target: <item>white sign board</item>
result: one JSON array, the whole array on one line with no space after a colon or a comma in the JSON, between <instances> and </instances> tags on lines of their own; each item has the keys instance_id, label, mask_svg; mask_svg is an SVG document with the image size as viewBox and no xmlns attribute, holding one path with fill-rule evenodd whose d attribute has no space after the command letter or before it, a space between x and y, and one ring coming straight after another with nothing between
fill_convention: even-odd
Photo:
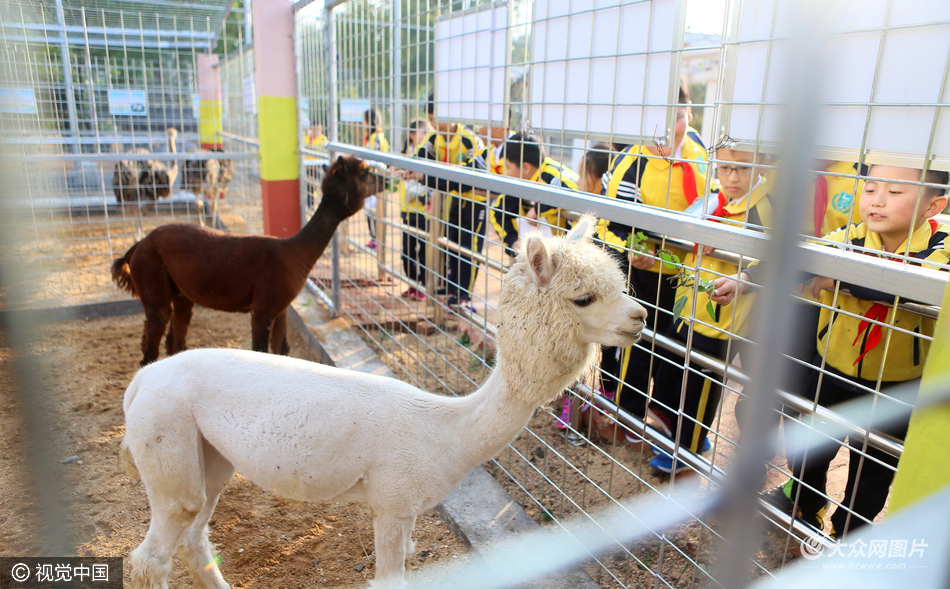
<instances>
[{"instance_id":1,"label":"white sign board","mask_svg":"<svg viewBox=\"0 0 950 589\"><path fill-rule=\"evenodd\" d=\"M0 88L0 112L6 113L27 114L37 114L35 95L33 88L11 87Z\"/></svg>"},{"instance_id":2,"label":"white sign board","mask_svg":"<svg viewBox=\"0 0 950 589\"><path fill-rule=\"evenodd\" d=\"M109 107L111 115L140 116L147 116L147 105L146 92L143 90L109 90L108 95Z\"/></svg>"},{"instance_id":3,"label":"white sign board","mask_svg":"<svg viewBox=\"0 0 950 589\"><path fill-rule=\"evenodd\" d=\"M486 122L504 122L507 78L506 67L509 56L507 36L508 16L508 5L496 5L488 8L440 19L435 24L435 116L440 119Z\"/></svg>"},{"instance_id":4,"label":"white sign board","mask_svg":"<svg viewBox=\"0 0 950 589\"><path fill-rule=\"evenodd\" d=\"M828 5L827 17L833 34L826 51L825 69L812 78L822 82L814 88L822 105L817 127L819 148L831 156L856 161L862 147L869 151L868 162L904 160L907 165L920 166L928 149L933 126L936 119L932 153L945 162L943 168L950 162L950 109L944 107L939 115L934 104L950 100L950 81L941 89L950 49L950 2L929 2L922 0L841 0ZM777 105L763 106L759 103L781 103L786 95L782 87L788 71L784 64L788 58L785 41L773 41L789 34L782 25L790 21L783 13L795 9L795 1L747 0L740 4L732 102L749 104L735 104L726 118L728 135L742 142L780 143L782 107Z\"/></svg>"},{"instance_id":5,"label":"white sign board","mask_svg":"<svg viewBox=\"0 0 950 589\"><path fill-rule=\"evenodd\" d=\"M670 89L679 82L671 75L673 51L682 45L683 29L677 25L677 4L683 0L659 0L632 2L625 0L535 0L532 47L530 124L533 128L587 135L642 137L665 136L668 108L662 105L669 103Z\"/></svg>"}]
</instances>

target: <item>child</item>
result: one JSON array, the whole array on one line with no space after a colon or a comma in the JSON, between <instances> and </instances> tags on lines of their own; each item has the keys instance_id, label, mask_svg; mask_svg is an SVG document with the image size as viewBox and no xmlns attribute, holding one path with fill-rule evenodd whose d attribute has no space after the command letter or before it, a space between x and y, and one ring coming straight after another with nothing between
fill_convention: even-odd
<instances>
[{"instance_id":1,"label":"child","mask_svg":"<svg viewBox=\"0 0 950 589\"><path fill-rule=\"evenodd\" d=\"M819 276L811 281L811 291L828 308L821 308L815 365L824 364L827 374L812 373L805 386L807 397L826 407L868 394L881 378L877 406L892 405L885 391L906 382L919 383L934 327L934 320L895 308L893 295L858 286L841 283L851 294L838 293L834 301L835 280ZM947 206L946 190L919 186L921 170L877 165L871 168L859 203L861 221L824 236L826 240L917 258L919 265L945 270L950 259L950 227L932 219ZM848 479L842 506L831 516L832 537L839 538L876 517L884 506L898 459L869 445L862 461L863 440L849 436L849 466ZM794 479L765 493L766 499L821 530L827 502L825 492L827 469L839 448L813 449L801 455L787 457ZM731 277L717 281L714 296L726 300L743 287ZM898 439L905 438L908 419L879 430ZM924 176L925 183L947 185L948 172L929 171ZM805 429L786 419L786 436L807 436ZM741 279L754 279L754 273L744 272Z\"/></svg>"},{"instance_id":2,"label":"child","mask_svg":"<svg viewBox=\"0 0 950 589\"><path fill-rule=\"evenodd\" d=\"M426 187L413 180L399 182L400 198L400 211L403 223L409 227L418 229L424 232L429 230L426 215ZM409 231L403 231L402 244L402 257L403 267L407 277L414 282L425 285L425 241ZM425 119L410 121L408 136L404 153L411 155L416 154L419 147L430 137L432 130ZM420 301L426 300L425 294L413 285L400 296Z\"/></svg>"},{"instance_id":3,"label":"child","mask_svg":"<svg viewBox=\"0 0 950 589\"><path fill-rule=\"evenodd\" d=\"M671 439L679 439L679 446L695 453L706 451L712 447L707 438L707 429L713 422L722 394L722 375L704 368L696 372L668 362L661 362L655 376L653 393L648 412ZM772 214L768 183L755 164L769 165L768 155L723 148L716 151L716 173L722 188L720 192L711 194L707 205L714 221L763 227L771 226ZM748 330L748 321L755 295L746 295L733 302L714 303L710 313L704 301L696 301L695 316L692 322L692 349L726 361L733 335L745 335ZM735 274L739 268L733 263L703 255L696 280ZM660 453L649 462L652 468L663 472L677 472L686 467L665 453ZM670 326L667 336L685 345L690 331L688 321L682 320ZM693 308L693 286L679 286L676 297L686 297L684 313ZM698 252L689 254L684 262L685 267L696 267ZM705 247L702 254L711 253Z\"/></svg>"},{"instance_id":4,"label":"child","mask_svg":"<svg viewBox=\"0 0 950 589\"><path fill-rule=\"evenodd\" d=\"M447 223L446 239L464 248L480 253L484 244L486 213L486 195L481 191L433 176L424 176L426 186L443 194L448 193L448 212L442 216ZM418 151L417 156L439 161L443 161L483 171L487 170L486 148L484 143L469 127L459 124L438 123ZM446 287L437 292L441 295L448 295L447 302L448 306L465 308L471 312L477 311L470 303L470 296L477 274L477 268L468 256L449 251L447 255ZM440 132L452 131L452 138L446 142ZM433 119L434 106L430 94L429 119ZM420 180L424 177L419 174L409 175Z\"/></svg>"},{"instance_id":5,"label":"child","mask_svg":"<svg viewBox=\"0 0 950 589\"><path fill-rule=\"evenodd\" d=\"M603 183L603 177L608 171L610 164L610 155L613 150L612 145L605 143L597 143L591 147L589 151L581 158L579 169L579 177L578 186L581 191L597 195L601 194Z\"/></svg>"},{"instance_id":6,"label":"child","mask_svg":"<svg viewBox=\"0 0 950 589\"><path fill-rule=\"evenodd\" d=\"M364 142L364 147L383 152L389 152L390 148L389 143L384 134L382 128L382 118L378 110L372 108L365 111L363 117L365 131ZM375 238L376 234L375 229L375 220L367 212L367 221L371 240L365 245L370 249L375 249L377 244ZM377 202L376 195L371 195L366 200L364 205L366 208L375 209Z\"/></svg>"},{"instance_id":7,"label":"child","mask_svg":"<svg viewBox=\"0 0 950 589\"><path fill-rule=\"evenodd\" d=\"M507 140L504 147L505 173L508 177L523 179L546 184L556 187L565 187L571 190L577 190L577 173L545 154L543 147L536 136L518 132ZM542 204L532 204L519 199L506 199L516 204L513 210L509 210L499 234L508 248L515 249L514 245L523 231L530 230L551 234L567 228L567 219L558 208ZM544 224L535 222L536 219L544 219ZM518 215L518 209L525 212L523 216Z\"/></svg>"},{"instance_id":8,"label":"child","mask_svg":"<svg viewBox=\"0 0 950 589\"><path fill-rule=\"evenodd\" d=\"M687 126L692 117L688 90L681 80L673 147L630 146L621 151L603 179L602 192L603 196L682 212L705 191L707 153L697 133ZM644 303L648 312L647 325L657 333L666 333L671 321L676 288L667 278L676 271L665 267L653 255L654 248L650 246L645 254L626 251L627 238L635 229L618 223L602 219L598 232L600 237L623 261L624 268L629 266L630 293ZM618 401L625 411L643 418L650 379L657 366L644 343L627 349L605 348L601 367L605 373L604 386L609 392L619 389ZM685 258L686 252L673 251L681 259ZM672 161L670 157L691 161ZM628 437L630 443L640 442ZM627 385L620 388L619 381Z\"/></svg>"}]
</instances>

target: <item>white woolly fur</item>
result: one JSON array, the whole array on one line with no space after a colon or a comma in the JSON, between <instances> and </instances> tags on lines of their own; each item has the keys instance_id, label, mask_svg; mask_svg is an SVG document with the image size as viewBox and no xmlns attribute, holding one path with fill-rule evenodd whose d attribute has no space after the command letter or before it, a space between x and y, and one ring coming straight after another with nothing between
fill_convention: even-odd
<instances>
[{"instance_id":1,"label":"white woolly fur","mask_svg":"<svg viewBox=\"0 0 950 589\"><path fill-rule=\"evenodd\" d=\"M153 516L144 542L130 556L134 589L166 589L172 555L179 551L199 588L228 589L215 563L207 526L220 494L236 471L283 498L304 501L354 501L366 503L373 512L376 553L376 575L372 587L404 587L416 515L439 503L470 469L493 456L519 434L536 407L549 401L589 369L597 345L630 345L638 339L645 316L645 309L624 294L625 281L616 263L588 239L595 221L585 216L566 238L527 238L516 262L503 280L499 311L497 367L481 388L466 397L432 395L398 380L344 370L290 358L239 350L202 349L184 352L143 368L128 387L124 402L127 428L121 452L130 473L142 477Z\"/></svg>"}]
</instances>

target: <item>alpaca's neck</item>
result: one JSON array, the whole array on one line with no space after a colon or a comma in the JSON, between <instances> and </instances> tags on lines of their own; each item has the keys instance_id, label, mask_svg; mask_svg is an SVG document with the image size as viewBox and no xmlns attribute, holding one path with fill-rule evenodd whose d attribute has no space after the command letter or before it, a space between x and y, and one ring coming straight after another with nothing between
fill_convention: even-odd
<instances>
[{"instance_id":1,"label":"alpaca's neck","mask_svg":"<svg viewBox=\"0 0 950 589\"><path fill-rule=\"evenodd\" d=\"M503 348L503 342L499 340L498 362L491 376L482 387L463 400L464 407L460 432L464 432L464 447L460 450L473 466L488 459L513 440L531 417L534 409L553 399L589 368L595 349L594 345L576 346L554 346L547 350L548 356L539 356L523 348L512 352Z\"/></svg>"},{"instance_id":2,"label":"alpaca's neck","mask_svg":"<svg viewBox=\"0 0 950 589\"><path fill-rule=\"evenodd\" d=\"M329 207L325 207L321 204L306 225L295 235L287 239L288 255L292 256L306 274L310 270L323 253L330 242L336 229L343 219Z\"/></svg>"},{"instance_id":3,"label":"alpaca's neck","mask_svg":"<svg viewBox=\"0 0 950 589\"><path fill-rule=\"evenodd\" d=\"M461 400L459 414L460 422L457 429L459 446L458 451L461 458L460 468L466 472L495 455L516 437L528 421L537 405L527 401L520 395L514 394L503 375L499 364L481 388Z\"/></svg>"}]
</instances>

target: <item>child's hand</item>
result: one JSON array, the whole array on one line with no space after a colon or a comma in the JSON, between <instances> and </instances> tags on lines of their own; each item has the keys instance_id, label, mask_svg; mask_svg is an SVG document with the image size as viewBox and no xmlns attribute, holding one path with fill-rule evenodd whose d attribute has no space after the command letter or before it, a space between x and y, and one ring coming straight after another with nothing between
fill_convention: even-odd
<instances>
[{"instance_id":1,"label":"child's hand","mask_svg":"<svg viewBox=\"0 0 950 589\"><path fill-rule=\"evenodd\" d=\"M730 304L734 298L745 290L745 285L739 283L738 280L748 278L748 276L743 276L743 272L729 277L721 277L714 280L714 289L708 293L710 299L714 302L722 306Z\"/></svg>"},{"instance_id":2,"label":"child's hand","mask_svg":"<svg viewBox=\"0 0 950 589\"><path fill-rule=\"evenodd\" d=\"M821 290L834 290L835 286L835 280L827 277L819 277L814 278L811 282L811 293L814 298L819 298Z\"/></svg>"},{"instance_id":3,"label":"child's hand","mask_svg":"<svg viewBox=\"0 0 950 589\"><path fill-rule=\"evenodd\" d=\"M704 257L714 252L715 248L711 246L703 246L702 252Z\"/></svg>"},{"instance_id":4,"label":"child's hand","mask_svg":"<svg viewBox=\"0 0 950 589\"><path fill-rule=\"evenodd\" d=\"M628 251L628 260L632 267L637 269L646 270L652 268L656 261L654 257L655 253L653 249L648 249L644 252Z\"/></svg>"}]
</instances>

